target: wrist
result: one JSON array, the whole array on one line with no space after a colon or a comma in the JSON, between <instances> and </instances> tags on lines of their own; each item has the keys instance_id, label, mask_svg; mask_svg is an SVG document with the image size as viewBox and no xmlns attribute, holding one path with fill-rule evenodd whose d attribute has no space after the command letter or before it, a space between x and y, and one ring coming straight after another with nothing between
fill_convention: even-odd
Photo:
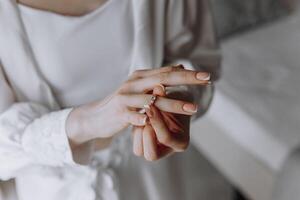
<instances>
[{"instance_id":1,"label":"wrist","mask_svg":"<svg viewBox=\"0 0 300 200\"><path fill-rule=\"evenodd\" d=\"M68 137L71 142L71 144L76 145L74 146L80 145L92 139L93 139L93 137L89 135L87 130L85 130L86 124L85 120L86 121L83 111L84 110L80 107L76 107L72 109L66 121L66 132Z\"/></svg>"}]
</instances>

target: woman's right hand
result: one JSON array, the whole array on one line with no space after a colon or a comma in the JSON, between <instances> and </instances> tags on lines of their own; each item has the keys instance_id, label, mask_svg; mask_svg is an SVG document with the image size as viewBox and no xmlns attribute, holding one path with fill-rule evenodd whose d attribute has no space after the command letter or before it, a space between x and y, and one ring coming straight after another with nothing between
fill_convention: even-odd
<instances>
[{"instance_id":1,"label":"woman's right hand","mask_svg":"<svg viewBox=\"0 0 300 200\"><path fill-rule=\"evenodd\" d=\"M181 66L170 67L148 70L139 70L134 72L127 81L122 84L119 89L105 99L77 107L72 110L66 122L66 129L68 136L72 143L72 144L79 145L96 138L109 138L131 125L140 126L144 126L147 119L147 114L139 113L139 109L144 108L144 105L148 105L151 100L152 95L146 93L153 90L156 85L170 86L191 84L194 85L199 85L208 84L210 77L209 73L186 70ZM197 106L192 103L179 100L170 99L163 97L156 97L155 106L159 109L166 112L188 115L193 115L197 110Z\"/></svg>"}]
</instances>

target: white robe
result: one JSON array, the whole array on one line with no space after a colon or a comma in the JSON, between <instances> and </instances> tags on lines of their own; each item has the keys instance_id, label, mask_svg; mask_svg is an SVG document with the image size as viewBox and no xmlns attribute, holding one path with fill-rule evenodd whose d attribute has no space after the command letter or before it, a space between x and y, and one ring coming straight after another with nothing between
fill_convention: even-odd
<instances>
[{"instance_id":1,"label":"white robe","mask_svg":"<svg viewBox=\"0 0 300 200\"><path fill-rule=\"evenodd\" d=\"M20 199L111 199L183 199L185 196L179 184L171 184L173 174L170 165L171 159L155 164L132 158L129 137L118 137L109 148L103 151L93 153L87 167L74 162L65 129L65 121L72 108L62 108L57 101L50 87L42 77L22 22L18 8L15 0L2 0L0 4L0 121L0 179L6 180L16 178L18 185L23 186L18 190ZM157 67L162 66L164 62L182 62L195 68L200 68L214 72L218 71L219 57L213 29L212 22L207 1L188 0L184 1L174 0L131 0L134 19L134 44L132 60L129 71L132 72L143 67ZM209 87L200 92L194 89L202 108L202 113L208 108L213 88ZM135 182L135 187L131 187L126 182L130 179ZM86 156L84 151L81 156Z\"/></svg>"}]
</instances>

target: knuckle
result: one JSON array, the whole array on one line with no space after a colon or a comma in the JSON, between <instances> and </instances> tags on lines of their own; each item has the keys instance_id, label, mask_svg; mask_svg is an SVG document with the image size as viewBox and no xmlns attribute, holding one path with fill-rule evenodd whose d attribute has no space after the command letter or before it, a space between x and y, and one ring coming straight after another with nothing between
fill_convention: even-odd
<instances>
[{"instance_id":1,"label":"knuckle","mask_svg":"<svg viewBox=\"0 0 300 200\"><path fill-rule=\"evenodd\" d=\"M138 153L134 150L133 151L134 155L139 157Z\"/></svg>"},{"instance_id":2,"label":"knuckle","mask_svg":"<svg viewBox=\"0 0 300 200\"><path fill-rule=\"evenodd\" d=\"M173 72L178 71L183 68L179 67L181 65L174 65L176 66L172 65L170 66L163 67L164 70L162 71L169 72Z\"/></svg>"},{"instance_id":3,"label":"knuckle","mask_svg":"<svg viewBox=\"0 0 300 200\"><path fill-rule=\"evenodd\" d=\"M113 108L119 112L117 113L119 113L124 116L125 114L126 116L129 115L129 111L126 105L126 101L125 101L127 97L125 96L117 96L114 100L114 105L115 103L114 107L116 108Z\"/></svg>"},{"instance_id":4,"label":"knuckle","mask_svg":"<svg viewBox=\"0 0 300 200\"><path fill-rule=\"evenodd\" d=\"M145 70L135 70L132 74L132 76L138 76Z\"/></svg>"},{"instance_id":5,"label":"knuckle","mask_svg":"<svg viewBox=\"0 0 300 200\"><path fill-rule=\"evenodd\" d=\"M123 113L121 117L123 121L124 122L129 123L130 121L130 115L129 117L128 113Z\"/></svg>"},{"instance_id":6,"label":"knuckle","mask_svg":"<svg viewBox=\"0 0 300 200\"><path fill-rule=\"evenodd\" d=\"M141 150L140 152L137 148L133 148L133 153L137 156L141 156L142 155Z\"/></svg>"},{"instance_id":7,"label":"knuckle","mask_svg":"<svg viewBox=\"0 0 300 200\"><path fill-rule=\"evenodd\" d=\"M139 116L131 114L129 116L129 121L132 123L137 124L141 124L141 120Z\"/></svg>"},{"instance_id":8,"label":"knuckle","mask_svg":"<svg viewBox=\"0 0 300 200\"><path fill-rule=\"evenodd\" d=\"M189 141L188 140L186 141L181 142L177 149L177 152L182 152L186 151L189 146Z\"/></svg>"},{"instance_id":9,"label":"knuckle","mask_svg":"<svg viewBox=\"0 0 300 200\"><path fill-rule=\"evenodd\" d=\"M131 74L136 75L138 75L140 72L140 70L136 70Z\"/></svg>"},{"instance_id":10,"label":"knuckle","mask_svg":"<svg viewBox=\"0 0 300 200\"><path fill-rule=\"evenodd\" d=\"M159 142L163 143L164 144L168 144L172 141L172 137L168 134L165 134L163 135L158 138Z\"/></svg>"},{"instance_id":11,"label":"knuckle","mask_svg":"<svg viewBox=\"0 0 300 200\"><path fill-rule=\"evenodd\" d=\"M170 132L175 133L179 132L177 127L173 127L173 126L169 128Z\"/></svg>"},{"instance_id":12,"label":"knuckle","mask_svg":"<svg viewBox=\"0 0 300 200\"><path fill-rule=\"evenodd\" d=\"M132 115L127 111L129 110L125 110L121 113L124 113L122 114L123 118L123 121L127 123L132 123L133 122L133 118Z\"/></svg>"},{"instance_id":13,"label":"knuckle","mask_svg":"<svg viewBox=\"0 0 300 200\"><path fill-rule=\"evenodd\" d=\"M166 81L168 77L168 73L164 72L160 73L159 73L158 77L158 81L159 83L163 83L166 82Z\"/></svg>"},{"instance_id":14,"label":"knuckle","mask_svg":"<svg viewBox=\"0 0 300 200\"><path fill-rule=\"evenodd\" d=\"M121 93L125 93L127 90L128 92L128 90L130 87L130 82L126 82L119 88L119 92Z\"/></svg>"},{"instance_id":15,"label":"knuckle","mask_svg":"<svg viewBox=\"0 0 300 200\"><path fill-rule=\"evenodd\" d=\"M125 96L121 94L116 94L115 96L115 100L119 103L120 103L124 102L125 98Z\"/></svg>"},{"instance_id":16,"label":"knuckle","mask_svg":"<svg viewBox=\"0 0 300 200\"><path fill-rule=\"evenodd\" d=\"M141 125L146 123L146 119L148 118L144 118L147 116L142 115L138 115L140 116L136 117L136 120L138 124L142 124Z\"/></svg>"},{"instance_id":17,"label":"knuckle","mask_svg":"<svg viewBox=\"0 0 300 200\"><path fill-rule=\"evenodd\" d=\"M175 72L180 71L184 68L181 68L184 66L182 65L175 65L177 66L172 66L172 71L177 71Z\"/></svg>"},{"instance_id":18,"label":"knuckle","mask_svg":"<svg viewBox=\"0 0 300 200\"><path fill-rule=\"evenodd\" d=\"M188 142L184 142L181 146L180 150L181 148L181 151L183 151L187 150L188 146L189 148L189 143Z\"/></svg>"},{"instance_id":19,"label":"knuckle","mask_svg":"<svg viewBox=\"0 0 300 200\"><path fill-rule=\"evenodd\" d=\"M132 152L137 156L138 156L137 153L138 153L136 149L135 144L132 149Z\"/></svg>"},{"instance_id":20,"label":"knuckle","mask_svg":"<svg viewBox=\"0 0 300 200\"><path fill-rule=\"evenodd\" d=\"M163 71L165 72L169 72L177 70L176 69L176 68L172 66L166 66L168 67L163 67Z\"/></svg>"},{"instance_id":21,"label":"knuckle","mask_svg":"<svg viewBox=\"0 0 300 200\"><path fill-rule=\"evenodd\" d=\"M128 81L124 83L123 86L124 89L129 89L131 86L131 81Z\"/></svg>"},{"instance_id":22,"label":"knuckle","mask_svg":"<svg viewBox=\"0 0 300 200\"><path fill-rule=\"evenodd\" d=\"M158 158L156 154L152 153L148 154L146 154L145 157L146 160L149 161L154 161L158 160Z\"/></svg>"},{"instance_id":23,"label":"knuckle","mask_svg":"<svg viewBox=\"0 0 300 200\"><path fill-rule=\"evenodd\" d=\"M189 81L191 79L190 74L189 72L183 72L182 71L181 76L184 81Z\"/></svg>"}]
</instances>

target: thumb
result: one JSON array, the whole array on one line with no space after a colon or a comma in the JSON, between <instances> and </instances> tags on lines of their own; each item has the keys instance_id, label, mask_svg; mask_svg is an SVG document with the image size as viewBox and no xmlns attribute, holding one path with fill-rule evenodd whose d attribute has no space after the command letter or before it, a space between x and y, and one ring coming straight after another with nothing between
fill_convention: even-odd
<instances>
[{"instance_id":1,"label":"thumb","mask_svg":"<svg viewBox=\"0 0 300 200\"><path fill-rule=\"evenodd\" d=\"M155 86L153 90L153 95L162 96L166 96L166 94L165 87L163 85L159 84L160 85Z\"/></svg>"}]
</instances>

